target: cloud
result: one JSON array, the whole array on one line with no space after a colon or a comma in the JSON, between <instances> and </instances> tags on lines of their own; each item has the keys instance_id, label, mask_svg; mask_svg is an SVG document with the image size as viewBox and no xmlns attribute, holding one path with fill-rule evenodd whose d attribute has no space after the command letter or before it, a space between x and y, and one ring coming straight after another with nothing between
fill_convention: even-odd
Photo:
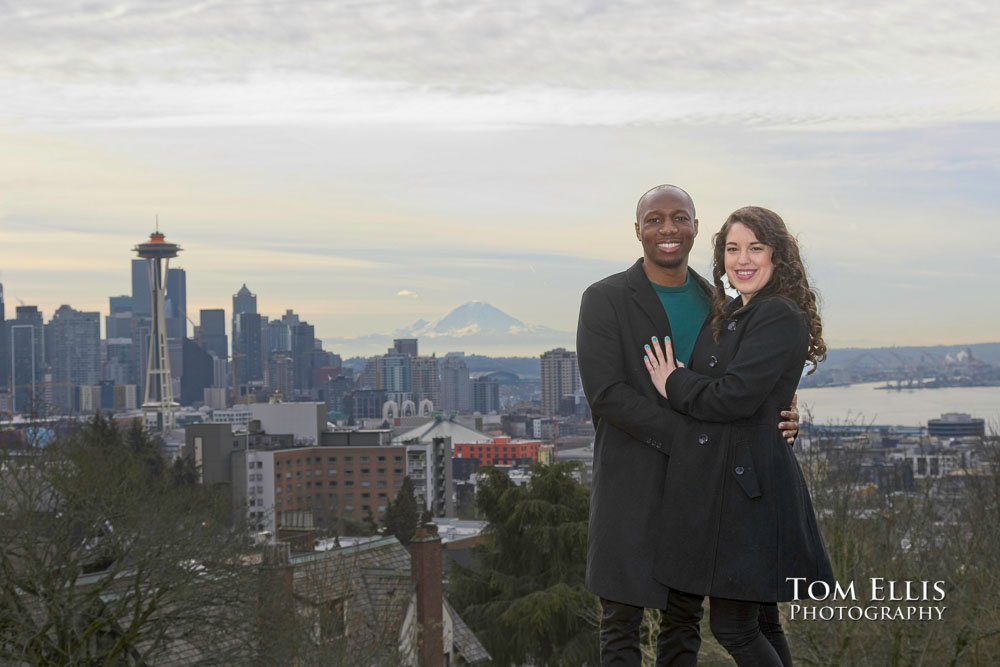
<instances>
[{"instance_id":1,"label":"cloud","mask_svg":"<svg viewBox=\"0 0 1000 667\"><path fill-rule=\"evenodd\" d=\"M897 9L858 0L831 5L817 1L673 3L668 7L629 2L610 5L553 0L525 8L447 3L417 4L395 0L365 3L229 2L166 0L103 3L36 0L28 10L9 4L0 8L0 41L5 47L0 72L6 94L1 114L35 122L133 127L369 123L420 123L446 126L599 125L735 122L753 126L877 127L932 124L942 119L991 120L1000 117L1000 91L993 66L1000 54L993 32L1000 8L972 0L917 0Z\"/></svg>"},{"instance_id":2,"label":"cloud","mask_svg":"<svg viewBox=\"0 0 1000 667\"><path fill-rule=\"evenodd\" d=\"M418 294L408 289L404 289L397 292L396 296L401 297L406 297L417 298Z\"/></svg>"}]
</instances>

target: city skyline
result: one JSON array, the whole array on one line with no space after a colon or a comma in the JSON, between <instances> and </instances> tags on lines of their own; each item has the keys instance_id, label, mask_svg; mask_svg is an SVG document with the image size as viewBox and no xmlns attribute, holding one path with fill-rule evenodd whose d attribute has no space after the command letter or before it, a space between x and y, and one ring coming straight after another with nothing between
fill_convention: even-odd
<instances>
[{"instance_id":1,"label":"city skyline","mask_svg":"<svg viewBox=\"0 0 1000 667\"><path fill-rule=\"evenodd\" d=\"M187 314L227 305L244 282L260 297L259 312L274 316L293 308L325 340L392 332L419 319L433 319L470 300L483 300L528 323L573 331L581 292L589 283L627 267L642 252L632 230L635 200L649 186L672 181L692 192L701 222L691 266L707 274L711 236L732 209L752 203L775 208L799 237L815 285L822 295L826 339L832 347L972 343L999 340L1000 315L989 308L984 276L996 260L1000 107L992 32L1000 11L977 3L915 3L904 10L847 3L835 9L816 3L765 3L751 10L722 3L658 8L545 3L532 10L377 3L359 7L177 2L34 3L30 9L0 8L5 55L0 64L0 180L0 278L11 310L19 299L50 317L60 305L107 314L109 296L129 293L129 251L159 224L167 239L186 248L176 267L187 270ZM495 353L470 343L466 352Z\"/></svg>"}]
</instances>

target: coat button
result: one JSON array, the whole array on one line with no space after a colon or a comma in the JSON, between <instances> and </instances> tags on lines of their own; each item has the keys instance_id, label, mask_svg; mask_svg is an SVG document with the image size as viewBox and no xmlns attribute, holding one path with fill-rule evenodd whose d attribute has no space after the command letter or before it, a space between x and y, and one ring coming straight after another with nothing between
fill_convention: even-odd
<instances>
[{"instance_id":1,"label":"coat button","mask_svg":"<svg viewBox=\"0 0 1000 667\"><path fill-rule=\"evenodd\" d=\"M744 467L741 466L737 466L734 471L736 475L743 475L745 471Z\"/></svg>"},{"instance_id":2,"label":"coat button","mask_svg":"<svg viewBox=\"0 0 1000 667\"><path fill-rule=\"evenodd\" d=\"M737 325L736 321L731 321L727 327L729 331L735 331L737 326Z\"/></svg>"},{"instance_id":3,"label":"coat button","mask_svg":"<svg viewBox=\"0 0 1000 667\"><path fill-rule=\"evenodd\" d=\"M704 433L699 436L698 440L699 444L703 445L708 443L709 442L709 438L706 433L705 435Z\"/></svg>"},{"instance_id":4,"label":"coat button","mask_svg":"<svg viewBox=\"0 0 1000 667\"><path fill-rule=\"evenodd\" d=\"M712 355L709 360L708 365L713 368L717 365L718 361L717 357L713 355Z\"/></svg>"}]
</instances>

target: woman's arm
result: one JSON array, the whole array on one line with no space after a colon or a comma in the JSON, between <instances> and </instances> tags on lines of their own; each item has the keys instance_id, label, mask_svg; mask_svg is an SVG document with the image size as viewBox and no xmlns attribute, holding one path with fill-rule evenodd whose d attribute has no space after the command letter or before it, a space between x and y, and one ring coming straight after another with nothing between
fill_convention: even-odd
<instances>
[{"instance_id":1,"label":"woman's arm","mask_svg":"<svg viewBox=\"0 0 1000 667\"><path fill-rule=\"evenodd\" d=\"M723 422L735 421L753 415L760 407L791 363L804 364L808 343L808 332L801 313L791 304L779 298L771 298L756 306L755 312L748 314L745 332L733 357L728 363L725 374L719 378L711 378L685 368L674 369L666 379L666 393L671 406L680 412L701 420Z\"/></svg>"}]
</instances>

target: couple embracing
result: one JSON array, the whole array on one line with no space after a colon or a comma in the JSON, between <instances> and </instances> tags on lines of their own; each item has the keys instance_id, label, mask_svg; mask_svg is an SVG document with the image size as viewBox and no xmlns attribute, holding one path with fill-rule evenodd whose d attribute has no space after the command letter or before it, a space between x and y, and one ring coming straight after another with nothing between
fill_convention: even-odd
<instances>
[{"instance_id":1,"label":"couple embracing","mask_svg":"<svg viewBox=\"0 0 1000 667\"><path fill-rule=\"evenodd\" d=\"M657 665L693 665L697 662L703 599L710 597L710 629L739 665L791 665L791 658L775 603L792 599L791 577L833 583L833 575L800 468L790 446L798 430L793 398L804 367L826 358L820 319L794 237L775 212L751 206L732 213L715 237L711 284L688 267L688 257L699 228L693 201L684 190L666 184L650 190L638 201L635 229L644 254L630 269L593 284L583 295L577 337L580 372L596 428L586 586L602 599L601 652L603 665L640 665L639 632L644 607L662 610L657 646ZM740 294L733 300L724 293L725 281Z\"/></svg>"}]
</instances>

